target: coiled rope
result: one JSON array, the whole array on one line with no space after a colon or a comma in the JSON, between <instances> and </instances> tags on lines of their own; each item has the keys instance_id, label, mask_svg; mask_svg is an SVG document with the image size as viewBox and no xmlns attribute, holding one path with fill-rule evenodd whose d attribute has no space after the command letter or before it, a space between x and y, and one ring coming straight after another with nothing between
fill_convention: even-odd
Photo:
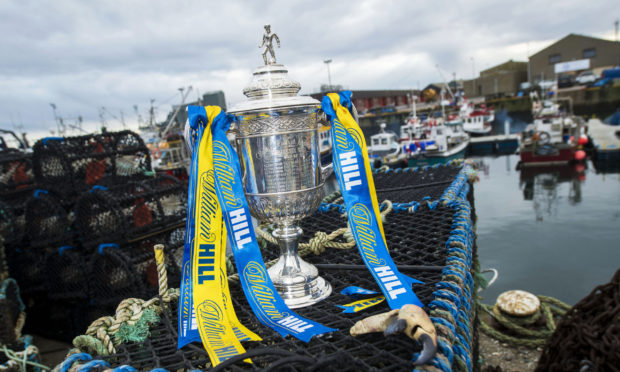
<instances>
[{"instance_id":1,"label":"coiled rope","mask_svg":"<svg viewBox=\"0 0 620 372\"><path fill-rule=\"evenodd\" d=\"M179 289L168 289L167 272L163 252L164 248L163 244L156 244L154 248L158 274L159 296L147 301L135 298L129 298L124 300L118 305L115 316L102 317L94 321L88 328L85 335L78 336L72 341L75 348L70 354L83 351L98 355L108 355L116 353L116 346L127 341L143 341L148 335L148 326L159 322L159 315L163 311L162 305L178 299Z\"/></svg>"},{"instance_id":2,"label":"coiled rope","mask_svg":"<svg viewBox=\"0 0 620 372\"><path fill-rule=\"evenodd\" d=\"M4 354L8 360L4 365L0 365L0 371L14 371L16 370L26 372L28 366L30 366L46 371L50 370L50 367L44 365L31 360L32 358L37 356L39 352L37 346L26 344L24 350L16 352L17 351L12 350L5 345L3 345L0 349Z\"/></svg>"},{"instance_id":3,"label":"coiled rope","mask_svg":"<svg viewBox=\"0 0 620 372\"><path fill-rule=\"evenodd\" d=\"M537 312L529 316L515 317L504 312L496 305L489 305L477 302L478 308L486 313L496 322L509 331L505 332L494 328L492 324L481 318L480 329L486 334L500 341L514 345L533 348L543 346L556 328L556 324L555 317L562 316L569 310L571 306L557 299L548 296L538 295L540 302L540 307Z\"/></svg>"}]
</instances>

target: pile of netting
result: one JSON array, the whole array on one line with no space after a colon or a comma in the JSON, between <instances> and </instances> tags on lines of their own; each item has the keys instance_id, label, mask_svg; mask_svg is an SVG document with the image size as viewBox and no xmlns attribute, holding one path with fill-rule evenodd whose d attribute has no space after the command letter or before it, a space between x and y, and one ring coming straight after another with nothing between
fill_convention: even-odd
<instances>
[{"instance_id":1,"label":"pile of netting","mask_svg":"<svg viewBox=\"0 0 620 372\"><path fill-rule=\"evenodd\" d=\"M385 337L380 333L352 337L348 331L358 320L390 310L385 302L356 313L344 313L338 306L351 302L351 298L340 293L346 287L353 285L376 291L380 291L363 262L347 229L346 211L339 193L328 195L318 211L300 223L304 232L300 246L300 254L319 269L321 276L331 283L333 291L331 296L318 304L296 310L300 315L339 330L313 339L308 344L293 338L284 338L257 320L246 300L237 277L229 268L229 284L234 308L241 323L262 337L262 341L244 343L247 353L229 359L211 370L328 371L376 371L381 370L472 371L477 357L477 341L472 264L475 255L472 213L473 192L469 182L476 176L468 163L463 166L454 165L378 172L373 175L384 222L384 229L391 256L401 272L425 283L413 285L414 291L425 305L438 334L438 352L429 364L417 367L413 364L422 346L401 334ZM212 368L207 354L201 344L191 344L180 350L176 348L178 291L165 288L152 301L158 305L154 317L145 314L144 302L128 308L129 300L119 305L116 315L96 321L87 329L86 334L73 340L75 348L57 370L72 371L82 368L94 371L121 366L127 370L204 370ZM262 225L259 229L263 255L268 266L277 256L278 248L267 239L269 227ZM118 336L122 327L132 327L140 322L148 325L149 332L128 331ZM250 358L252 365L243 361Z\"/></svg>"},{"instance_id":2,"label":"pile of netting","mask_svg":"<svg viewBox=\"0 0 620 372\"><path fill-rule=\"evenodd\" d=\"M546 344L537 367L537 371L620 371L620 270L618 270L609 283L595 288L591 293L576 304L567 312L559 323L555 331Z\"/></svg>"},{"instance_id":3,"label":"pile of netting","mask_svg":"<svg viewBox=\"0 0 620 372\"><path fill-rule=\"evenodd\" d=\"M38 371L40 367L45 367L38 363L39 359L39 353L37 348L32 343L32 337L27 335L22 335L22 330L26 319L25 306L21 298L19 286L15 280L9 277L8 265L5 260L5 250L2 238L0 236L0 371Z\"/></svg>"},{"instance_id":4,"label":"pile of netting","mask_svg":"<svg viewBox=\"0 0 620 372\"><path fill-rule=\"evenodd\" d=\"M21 151L14 149L6 149L0 152L0 195L4 198L11 198L13 194L32 190L34 182L34 177L32 167L31 154L26 152Z\"/></svg>"},{"instance_id":5,"label":"pile of netting","mask_svg":"<svg viewBox=\"0 0 620 372\"><path fill-rule=\"evenodd\" d=\"M143 178L144 172L151 172L151 165L150 154L142 139L135 133L130 131L111 132L95 135L87 135L75 137L62 137L46 138L37 142L33 147L33 154L32 161L36 182L39 188L51 191L64 198L72 198L96 185L107 185L123 183L130 180Z\"/></svg>"},{"instance_id":6,"label":"pile of netting","mask_svg":"<svg viewBox=\"0 0 620 372\"><path fill-rule=\"evenodd\" d=\"M141 138L133 132L123 131L66 138L45 138L34 145L32 154L22 153L26 160L17 161L12 152L5 162L0 152L0 163L13 177L8 185L14 188L10 193L0 186L0 233L5 239L8 263L14 277L19 283L29 317L25 329L47 337L70 341L95 319L112 311L119 302L128 297L149 298L157 293L157 276L152 246L158 242L168 246L166 260L171 278L180 280L180 258L182 250L187 199L187 185L172 176L156 175L150 171L151 163L149 152ZM34 177L31 183L15 181L15 177L22 168L24 173Z\"/></svg>"}]
</instances>

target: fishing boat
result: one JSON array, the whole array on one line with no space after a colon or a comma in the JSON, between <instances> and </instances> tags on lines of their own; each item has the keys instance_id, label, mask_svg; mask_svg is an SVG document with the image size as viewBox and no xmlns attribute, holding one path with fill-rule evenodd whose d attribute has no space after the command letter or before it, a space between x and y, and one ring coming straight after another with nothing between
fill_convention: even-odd
<instances>
[{"instance_id":1,"label":"fishing boat","mask_svg":"<svg viewBox=\"0 0 620 372\"><path fill-rule=\"evenodd\" d=\"M460 109L460 115L464 122L463 127L464 130L471 135L485 135L490 133L492 129L492 123L494 120L494 111L483 106L479 108L475 108L473 104L465 101Z\"/></svg>"},{"instance_id":2,"label":"fishing boat","mask_svg":"<svg viewBox=\"0 0 620 372\"><path fill-rule=\"evenodd\" d=\"M403 152L401 145L399 143L397 135L393 132L385 130L386 124L381 122L380 127L380 132L371 136L369 142L370 144L367 148L369 158L375 167L382 165L387 165L391 167L404 165L405 163L406 156Z\"/></svg>"},{"instance_id":3,"label":"fishing boat","mask_svg":"<svg viewBox=\"0 0 620 372\"><path fill-rule=\"evenodd\" d=\"M187 97L192 89L190 85L187 89L180 88L181 96L181 104L174 106L174 110L168 119L167 123L157 124L155 123L153 106L151 101L150 116L148 124L140 127L140 135L151 152L152 162L152 167L155 172L169 174L183 181L188 179L189 170L191 162L191 157L185 143L183 132L183 126L176 120L179 113L182 109L185 110Z\"/></svg>"},{"instance_id":4,"label":"fishing boat","mask_svg":"<svg viewBox=\"0 0 620 372\"><path fill-rule=\"evenodd\" d=\"M409 147L413 143L415 151L409 151L408 162L408 167L413 167L438 164L444 164L456 159L460 159L464 157L469 141L469 136L463 129L463 122L455 120L446 123L440 118L427 123L425 138L416 139L408 144Z\"/></svg>"},{"instance_id":5,"label":"fishing boat","mask_svg":"<svg viewBox=\"0 0 620 372\"><path fill-rule=\"evenodd\" d=\"M332 150L331 131L331 127L323 125L318 129L319 139L319 147L321 162L324 165L331 163L332 157Z\"/></svg>"},{"instance_id":6,"label":"fishing boat","mask_svg":"<svg viewBox=\"0 0 620 372\"><path fill-rule=\"evenodd\" d=\"M593 147L594 153L594 160L599 163L606 162L613 162L620 163L620 125L607 124L599 119L594 118L587 121L587 132Z\"/></svg>"},{"instance_id":7,"label":"fishing boat","mask_svg":"<svg viewBox=\"0 0 620 372\"><path fill-rule=\"evenodd\" d=\"M521 134L520 149L521 166L547 165L567 163L575 159L579 139L582 134L582 124L579 119L561 111L558 102L547 99L542 101L534 100L533 106L534 122L528 125Z\"/></svg>"},{"instance_id":8,"label":"fishing boat","mask_svg":"<svg viewBox=\"0 0 620 372\"><path fill-rule=\"evenodd\" d=\"M456 159L460 159L464 157L469 141L469 135L463 130L463 120L456 114L446 115L444 95L444 89L441 89L441 96L442 116L438 118L430 118L425 121L425 133L418 139L428 141L420 145L418 149L409 152L407 163L409 167L413 167L438 164L444 164Z\"/></svg>"},{"instance_id":9,"label":"fishing boat","mask_svg":"<svg viewBox=\"0 0 620 372\"><path fill-rule=\"evenodd\" d=\"M412 101L412 110L411 115L406 118L403 125L401 125L399 142L408 142L415 138L420 137L424 131L424 125L420 117L417 116L416 104L417 98L416 96L413 96Z\"/></svg>"}]
</instances>

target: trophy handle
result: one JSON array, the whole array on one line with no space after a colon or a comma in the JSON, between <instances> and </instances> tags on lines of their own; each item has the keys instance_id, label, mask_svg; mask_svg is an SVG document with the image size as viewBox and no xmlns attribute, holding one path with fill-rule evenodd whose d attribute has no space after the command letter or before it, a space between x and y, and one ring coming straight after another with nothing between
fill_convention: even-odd
<instances>
[{"instance_id":1,"label":"trophy handle","mask_svg":"<svg viewBox=\"0 0 620 372\"><path fill-rule=\"evenodd\" d=\"M352 102L351 104L352 110L352 115L357 124L359 125L359 117L358 112L354 104Z\"/></svg>"},{"instance_id":2,"label":"trophy handle","mask_svg":"<svg viewBox=\"0 0 620 372\"><path fill-rule=\"evenodd\" d=\"M333 167L333 163L331 163L326 166L325 167L321 166L321 170L322 180L324 181L331 176L334 170Z\"/></svg>"}]
</instances>

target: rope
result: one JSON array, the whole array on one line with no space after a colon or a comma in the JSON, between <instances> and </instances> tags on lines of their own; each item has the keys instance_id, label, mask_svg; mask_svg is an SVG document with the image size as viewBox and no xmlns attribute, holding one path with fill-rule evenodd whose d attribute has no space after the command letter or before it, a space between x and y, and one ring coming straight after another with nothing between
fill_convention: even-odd
<instances>
[{"instance_id":1,"label":"rope","mask_svg":"<svg viewBox=\"0 0 620 372\"><path fill-rule=\"evenodd\" d=\"M164 244L157 244L154 246L155 258L157 267L158 277L159 292L159 296L163 297L167 294L168 290L168 286L167 271L165 267L164 248Z\"/></svg>"},{"instance_id":2,"label":"rope","mask_svg":"<svg viewBox=\"0 0 620 372\"><path fill-rule=\"evenodd\" d=\"M480 328L486 334L502 342L508 343L513 345L524 346L532 348L543 346L554 331L556 327L555 317L564 315L570 308L570 306L559 300L552 297L538 295L541 305L539 310L535 313L529 316L519 317L512 316L503 312L497 305L493 306L477 302L478 308L486 313L495 321L505 328L508 332L496 329L490 324L481 319ZM540 329L531 329L527 327L536 327L540 328L541 318L544 322L544 328Z\"/></svg>"},{"instance_id":3,"label":"rope","mask_svg":"<svg viewBox=\"0 0 620 372\"><path fill-rule=\"evenodd\" d=\"M4 354L9 361L0 367L0 371L10 371L16 368L20 371L26 372L28 366L32 366L40 369L45 371L50 370L50 367L44 365L28 359L30 359L37 356L39 352L37 347L33 345L27 345L23 351L16 352L10 349L5 345L0 349Z\"/></svg>"},{"instance_id":4,"label":"rope","mask_svg":"<svg viewBox=\"0 0 620 372\"><path fill-rule=\"evenodd\" d=\"M102 317L94 321L88 328L85 335L77 336L73 341L73 345L80 350L84 350L97 355L108 355L116 353L116 346L127 341L143 341L148 335L149 325L159 323L159 315L162 311L162 305L178 299L179 289L168 289L167 272L164 257L164 248L163 244L156 244L154 248L158 274L159 296L147 301L135 298L129 298L124 300L118 305L115 316Z\"/></svg>"},{"instance_id":5,"label":"rope","mask_svg":"<svg viewBox=\"0 0 620 372\"><path fill-rule=\"evenodd\" d=\"M303 257L311 253L318 255L324 252L326 248L330 248L342 250L350 249L356 246L352 233L348 227L344 227L336 230L328 234L321 231L317 231L314 236L306 243L299 243L298 256ZM268 225L260 225L255 230L258 236L259 240L262 239L267 242L277 245L277 240L270 232L266 231ZM234 274L228 275L228 280L239 281L238 273L234 273L234 268L229 256L226 259L227 272ZM380 213L383 222L386 216L393 211L393 203L386 199L381 205L382 208L385 204L385 209ZM329 201L335 198L339 198L340 191L331 194L322 200ZM266 269L274 265L279 259L274 259L265 263ZM341 235L346 242L342 242L334 241Z\"/></svg>"}]
</instances>

